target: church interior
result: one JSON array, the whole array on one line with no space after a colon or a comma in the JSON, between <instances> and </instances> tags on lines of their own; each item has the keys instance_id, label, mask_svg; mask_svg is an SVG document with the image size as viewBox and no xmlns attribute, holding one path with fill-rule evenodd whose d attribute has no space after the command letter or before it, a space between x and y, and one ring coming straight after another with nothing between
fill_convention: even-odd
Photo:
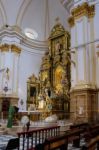
<instances>
[{"instance_id":1,"label":"church interior","mask_svg":"<svg viewBox=\"0 0 99 150\"><path fill-rule=\"evenodd\" d=\"M0 3L0 150L11 150L15 149L22 150L99 150L99 74L99 27L98 23L99 13L99 0L1 0Z\"/></svg>"}]
</instances>

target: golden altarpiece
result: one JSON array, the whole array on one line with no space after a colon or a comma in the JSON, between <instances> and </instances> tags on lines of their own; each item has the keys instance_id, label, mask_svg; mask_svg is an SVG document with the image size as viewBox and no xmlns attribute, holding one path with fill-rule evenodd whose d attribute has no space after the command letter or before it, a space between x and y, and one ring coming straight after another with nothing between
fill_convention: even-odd
<instances>
[{"instance_id":1,"label":"golden altarpiece","mask_svg":"<svg viewBox=\"0 0 99 150\"><path fill-rule=\"evenodd\" d=\"M53 28L50 35L49 40L48 38L49 50L44 54L46 55L42 58L42 62L39 75L40 85L40 95L44 95L43 96L44 101L45 99L44 110L49 113L45 113L46 115L57 114L60 120L69 116L69 104L70 100L69 96L70 84L70 54L69 50L70 42L70 36L68 32L66 31L62 25L58 23Z\"/></svg>"},{"instance_id":2,"label":"golden altarpiece","mask_svg":"<svg viewBox=\"0 0 99 150\"><path fill-rule=\"evenodd\" d=\"M42 59L42 62L39 74L39 78L37 79L34 75L30 77L29 78L27 82L27 101L28 109L29 111L29 107L34 106L34 108L35 108L41 112L41 118L43 118L43 119L53 114L57 114L58 118L61 119L69 117L69 109L70 98L69 94L70 86L70 54L69 50L70 42L70 36L68 32L66 31L65 30L61 24L56 24L53 28L51 32L50 36L48 40L49 49L45 54Z\"/></svg>"}]
</instances>

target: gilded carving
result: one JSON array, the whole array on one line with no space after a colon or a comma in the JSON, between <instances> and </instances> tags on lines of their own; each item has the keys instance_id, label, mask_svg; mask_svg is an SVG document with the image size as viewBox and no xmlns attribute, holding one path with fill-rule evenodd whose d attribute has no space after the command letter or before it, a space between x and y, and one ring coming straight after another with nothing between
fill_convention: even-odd
<instances>
[{"instance_id":1,"label":"gilded carving","mask_svg":"<svg viewBox=\"0 0 99 150\"><path fill-rule=\"evenodd\" d=\"M66 31L65 31L63 26L59 23L55 25L52 30L50 35L49 39L52 39L59 36L63 35ZM67 31L67 33L68 33L68 32Z\"/></svg>"},{"instance_id":2,"label":"gilded carving","mask_svg":"<svg viewBox=\"0 0 99 150\"><path fill-rule=\"evenodd\" d=\"M82 5L79 5L71 11L71 17L69 17L68 22L70 25L70 27L73 27L75 23L75 20L78 19L83 16L87 16L88 18L93 17L94 17L95 13L95 6L93 5L88 5L87 1L86 3L85 1Z\"/></svg>"},{"instance_id":3,"label":"gilded carving","mask_svg":"<svg viewBox=\"0 0 99 150\"><path fill-rule=\"evenodd\" d=\"M84 3L83 4L78 6L78 7L73 9L71 13L72 13L72 16L76 19L77 18L81 18L79 17L84 16L93 17L95 13L95 6L93 5L89 6L91 5L87 5L89 4L86 2Z\"/></svg>"},{"instance_id":4,"label":"gilded carving","mask_svg":"<svg viewBox=\"0 0 99 150\"><path fill-rule=\"evenodd\" d=\"M42 58L42 62L40 70L40 93L42 96L42 97L44 104L46 104L43 109L50 114L54 112L56 109L57 113L61 110L66 111L68 112L69 108L69 102L70 96L69 98L70 80L70 61L69 61L70 57L69 46L70 48L70 36L69 34L60 23L57 23L53 28L50 35L48 43L49 43L49 51L44 54L46 55ZM63 115L58 116L62 118ZM69 59L67 59L67 55L69 58ZM57 104L56 102L57 100Z\"/></svg>"},{"instance_id":5,"label":"gilded carving","mask_svg":"<svg viewBox=\"0 0 99 150\"><path fill-rule=\"evenodd\" d=\"M14 44L11 45L7 44L3 44L0 46L1 52L9 52L11 50L13 52L15 52L19 54L21 52L21 48L20 48Z\"/></svg>"},{"instance_id":6,"label":"gilded carving","mask_svg":"<svg viewBox=\"0 0 99 150\"><path fill-rule=\"evenodd\" d=\"M72 15L70 18L69 16L68 22L71 28L72 27L75 25L74 18Z\"/></svg>"},{"instance_id":7,"label":"gilded carving","mask_svg":"<svg viewBox=\"0 0 99 150\"><path fill-rule=\"evenodd\" d=\"M20 48L17 46L13 44L11 46L11 51L14 52L15 52L19 54L21 53L21 48Z\"/></svg>"},{"instance_id":8,"label":"gilded carving","mask_svg":"<svg viewBox=\"0 0 99 150\"><path fill-rule=\"evenodd\" d=\"M9 51L10 46L7 44L3 44L0 46L1 52L5 52Z\"/></svg>"}]
</instances>

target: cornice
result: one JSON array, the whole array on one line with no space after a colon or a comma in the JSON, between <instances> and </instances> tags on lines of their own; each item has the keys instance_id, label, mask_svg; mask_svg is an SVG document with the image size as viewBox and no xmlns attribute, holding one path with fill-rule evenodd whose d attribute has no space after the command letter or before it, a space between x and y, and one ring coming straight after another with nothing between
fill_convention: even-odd
<instances>
[{"instance_id":1,"label":"cornice","mask_svg":"<svg viewBox=\"0 0 99 150\"><path fill-rule=\"evenodd\" d=\"M32 40L26 37L24 33L23 34L22 30L17 26L8 27L10 26L7 27L5 26L1 28L0 31L0 38L2 43L2 39L5 37L13 38L17 38L19 40L19 44L18 42L19 46L20 44L27 47L31 49L34 49L40 51L46 51L48 49L48 45L47 41L42 41Z\"/></svg>"},{"instance_id":2,"label":"cornice","mask_svg":"<svg viewBox=\"0 0 99 150\"><path fill-rule=\"evenodd\" d=\"M79 5L71 11L72 16L76 19L76 18L80 18L82 16L93 17L95 13L95 6L93 5L90 6L90 4L89 6L87 2L85 2L81 5Z\"/></svg>"},{"instance_id":3,"label":"cornice","mask_svg":"<svg viewBox=\"0 0 99 150\"><path fill-rule=\"evenodd\" d=\"M84 0L76 0L78 1L70 0L60 0L62 4L69 13L72 9L73 9L79 5L82 5L83 1ZM99 0L91 0L87 0L87 3L90 5L94 4L94 6L97 2L98 1L99 1Z\"/></svg>"},{"instance_id":4,"label":"cornice","mask_svg":"<svg viewBox=\"0 0 99 150\"><path fill-rule=\"evenodd\" d=\"M82 16L86 16L88 18L94 17L95 13L95 5L90 5L86 2L82 3L82 5L78 5L76 8L72 9L71 14L71 15L68 20L68 22L70 25L70 27L74 26L75 22L75 20L81 18Z\"/></svg>"}]
</instances>

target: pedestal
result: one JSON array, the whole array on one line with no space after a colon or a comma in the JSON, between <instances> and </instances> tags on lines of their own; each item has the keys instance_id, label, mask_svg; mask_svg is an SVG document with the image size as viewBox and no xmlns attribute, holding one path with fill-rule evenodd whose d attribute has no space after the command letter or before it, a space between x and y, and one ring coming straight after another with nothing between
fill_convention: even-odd
<instances>
[{"instance_id":1,"label":"pedestal","mask_svg":"<svg viewBox=\"0 0 99 150\"><path fill-rule=\"evenodd\" d=\"M86 88L84 89L76 89L72 90L71 95L70 109L70 113L71 111L75 112L70 114L72 115L70 116L73 121L83 122L83 121L87 122L86 121L90 122L93 121L97 121L98 111L98 90L94 89L90 89ZM82 112L81 110L82 107Z\"/></svg>"}]
</instances>

